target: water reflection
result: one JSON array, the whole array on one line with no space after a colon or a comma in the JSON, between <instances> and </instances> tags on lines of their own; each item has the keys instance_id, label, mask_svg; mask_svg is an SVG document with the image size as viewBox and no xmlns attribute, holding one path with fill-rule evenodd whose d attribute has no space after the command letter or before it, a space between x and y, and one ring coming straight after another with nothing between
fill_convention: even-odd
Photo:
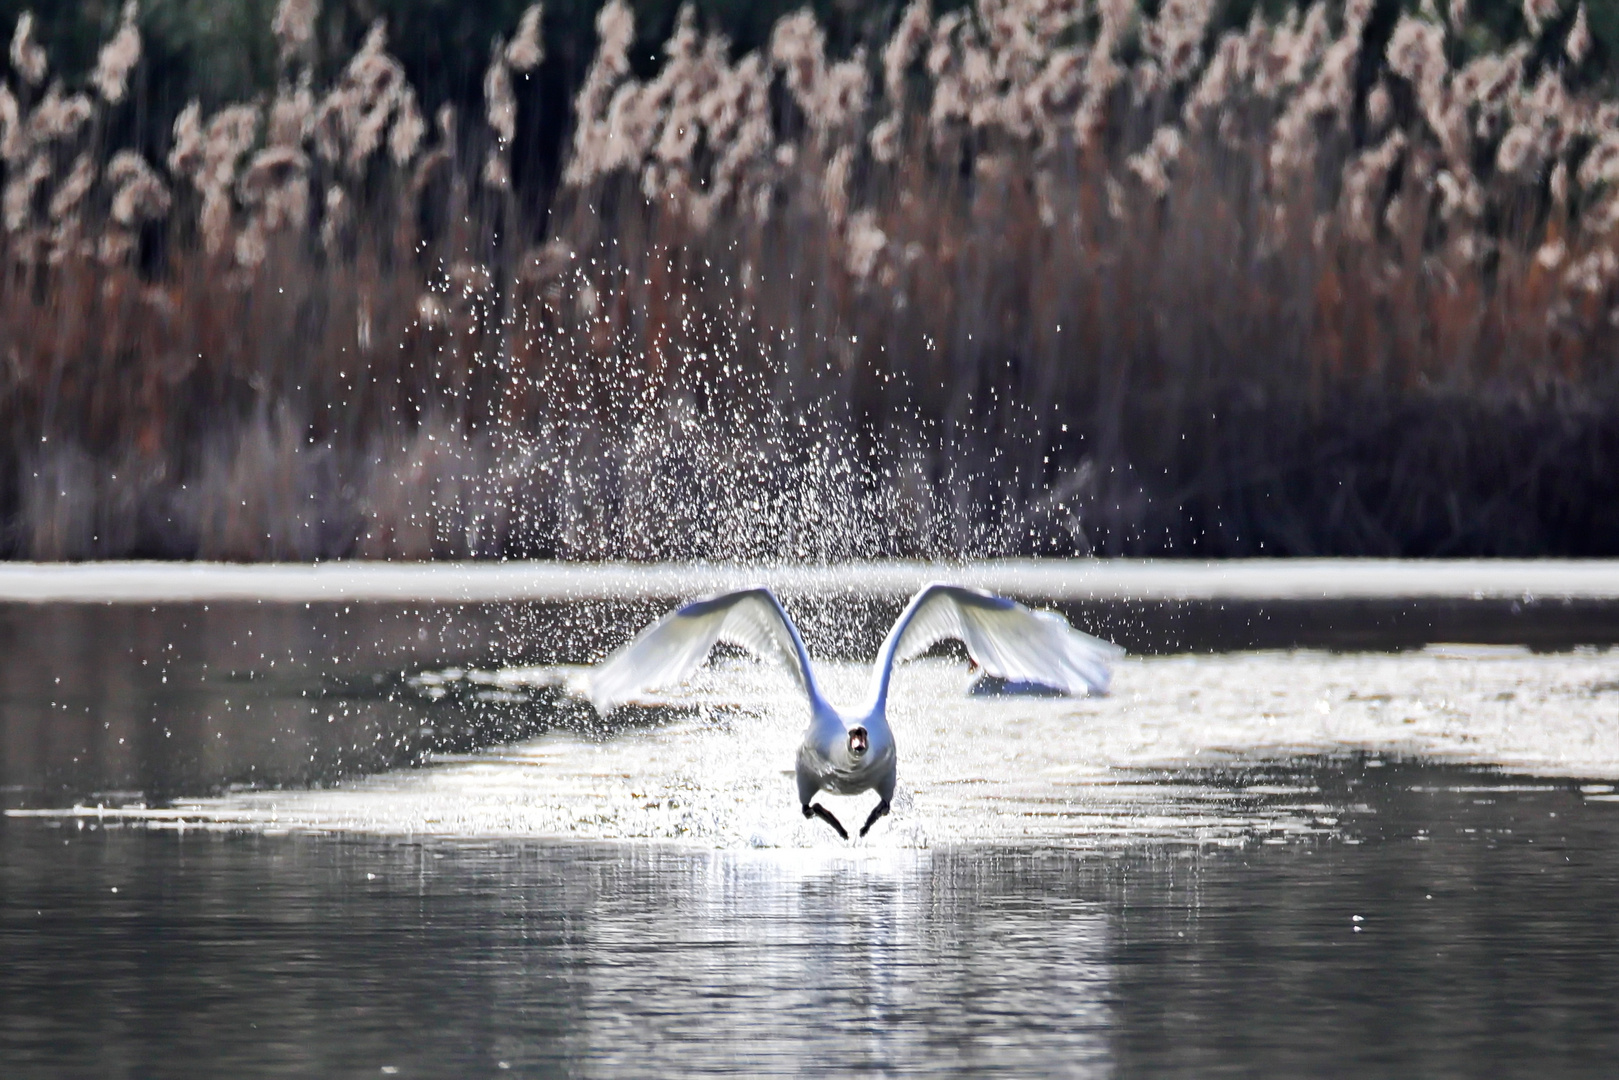
<instances>
[{"instance_id":1,"label":"water reflection","mask_svg":"<svg viewBox=\"0 0 1619 1080\"><path fill-rule=\"evenodd\" d=\"M930 1061L1025 1075L1056 1062L1101 1063L1107 1059L1106 922L1099 904L1076 897L1026 895L996 866L923 856L889 859L652 856L596 906L580 955L617 958L594 968L580 1029L568 1037L568 1056L616 1073L671 1075L695 1071L740 1074L830 1069L882 1072Z\"/></svg>"},{"instance_id":2,"label":"water reflection","mask_svg":"<svg viewBox=\"0 0 1619 1080\"><path fill-rule=\"evenodd\" d=\"M1322 796L1349 815L1340 837L1314 843L1082 853L1051 846L933 850L716 852L642 845L448 841L406 842L247 833L166 832L77 821L0 820L0 1051L9 1076L195 1074L439 1075L747 1075L970 1072L987 1075L1427 1075L1602 1074L1619 1043L1619 809L1575 785L1399 764L1335 770Z\"/></svg>"}]
</instances>

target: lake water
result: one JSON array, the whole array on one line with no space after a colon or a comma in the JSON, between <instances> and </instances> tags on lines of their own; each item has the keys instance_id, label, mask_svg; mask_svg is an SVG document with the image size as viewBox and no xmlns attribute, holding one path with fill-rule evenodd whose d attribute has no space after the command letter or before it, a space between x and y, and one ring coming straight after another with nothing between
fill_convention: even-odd
<instances>
[{"instance_id":1,"label":"lake water","mask_svg":"<svg viewBox=\"0 0 1619 1080\"><path fill-rule=\"evenodd\" d=\"M177 615L167 635L105 626L71 663L52 653L48 619L12 642L39 655L0 686L0 1074L11 1076L887 1075L1611 1075L1619 1035L1619 665L1610 651L1447 647L1397 653L1263 652L1126 658L1106 699L975 698L965 665L940 656L904 668L893 692L902 795L867 839L848 844L798 813L789 769L804 710L780 673L732 657L605 725L567 693L575 666L347 657L256 622L185 638ZM825 667L833 696L857 697L864 669L841 662ZM862 819L870 798L826 799L845 822ZM254 630L258 665L223 663Z\"/></svg>"}]
</instances>

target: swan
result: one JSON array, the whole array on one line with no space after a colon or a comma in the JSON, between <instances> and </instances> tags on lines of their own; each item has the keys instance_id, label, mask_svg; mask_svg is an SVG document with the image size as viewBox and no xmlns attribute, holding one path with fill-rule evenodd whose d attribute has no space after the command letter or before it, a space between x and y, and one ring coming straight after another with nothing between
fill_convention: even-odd
<instances>
[{"instance_id":1,"label":"swan","mask_svg":"<svg viewBox=\"0 0 1619 1080\"><path fill-rule=\"evenodd\" d=\"M1113 660L1124 650L1072 628L1059 613L1031 610L1019 603L975 589L933 582L915 593L888 633L874 664L867 703L851 713L836 709L822 694L802 638L777 597L768 587L757 586L692 601L663 616L602 662L588 676L588 696L602 716L642 692L679 682L699 667L719 640L785 663L809 699L811 716L796 758L796 782L804 818L820 817L845 839L849 836L841 822L813 797L823 790L848 796L874 789L880 799L859 831L862 838L890 809L897 778L897 746L885 712L893 667L946 639L961 639L975 665L1011 686L1026 686L1080 696L1107 692Z\"/></svg>"}]
</instances>

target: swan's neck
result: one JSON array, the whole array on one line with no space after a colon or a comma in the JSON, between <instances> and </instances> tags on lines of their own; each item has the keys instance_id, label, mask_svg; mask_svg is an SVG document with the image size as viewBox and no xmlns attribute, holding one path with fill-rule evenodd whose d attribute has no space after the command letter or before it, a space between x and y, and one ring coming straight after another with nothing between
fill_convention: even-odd
<instances>
[{"instance_id":1,"label":"swan's neck","mask_svg":"<svg viewBox=\"0 0 1619 1080\"><path fill-rule=\"evenodd\" d=\"M892 626L880 649L873 667L867 710L870 716L885 724L887 698L900 640L913 615L926 594L925 590L914 595Z\"/></svg>"},{"instance_id":2,"label":"swan's neck","mask_svg":"<svg viewBox=\"0 0 1619 1080\"><path fill-rule=\"evenodd\" d=\"M880 653L873 667L871 687L865 707L867 719L885 722L887 698L894 660L894 650L890 647L891 643L885 643L885 647Z\"/></svg>"},{"instance_id":3,"label":"swan's neck","mask_svg":"<svg viewBox=\"0 0 1619 1080\"><path fill-rule=\"evenodd\" d=\"M802 673L802 682L814 714L818 718L824 713L836 713L820 689L810 657L794 622L773 594L768 594L771 601L776 607L790 638L798 664Z\"/></svg>"}]
</instances>

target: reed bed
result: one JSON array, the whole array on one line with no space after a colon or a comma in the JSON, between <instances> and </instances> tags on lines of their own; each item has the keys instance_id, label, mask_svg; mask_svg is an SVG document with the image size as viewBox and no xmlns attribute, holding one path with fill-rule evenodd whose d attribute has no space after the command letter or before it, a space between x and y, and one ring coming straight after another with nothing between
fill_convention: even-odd
<instances>
[{"instance_id":1,"label":"reed bed","mask_svg":"<svg viewBox=\"0 0 1619 1080\"><path fill-rule=\"evenodd\" d=\"M1213 0L1167 0L1148 11L1127 0L989 0L938 15L923 1L902 9L887 40L835 57L808 12L781 19L764 49L742 54L684 10L653 75L633 73L633 13L619 0L600 9L598 54L577 93L559 185L543 192L513 172L528 113L515 87L546 62L538 7L492 47L480 109L425 114L379 22L329 86L314 84L312 0L284 0L274 16L283 74L273 98L179 116L164 154L150 159L112 137L141 43L133 5L82 89L52 80L26 17L17 24L0 105L4 229L0 263L0 552L29 559L140 556L251 559L486 557L788 559L1086 553L1178 556L1614 554L1619 551L1619 305L1619 105L1599 93L1585 7L1525 0L1526 40L1480 51L1465 8L1349 0L1218 33Z\"/></svg>"}]
</instances>

